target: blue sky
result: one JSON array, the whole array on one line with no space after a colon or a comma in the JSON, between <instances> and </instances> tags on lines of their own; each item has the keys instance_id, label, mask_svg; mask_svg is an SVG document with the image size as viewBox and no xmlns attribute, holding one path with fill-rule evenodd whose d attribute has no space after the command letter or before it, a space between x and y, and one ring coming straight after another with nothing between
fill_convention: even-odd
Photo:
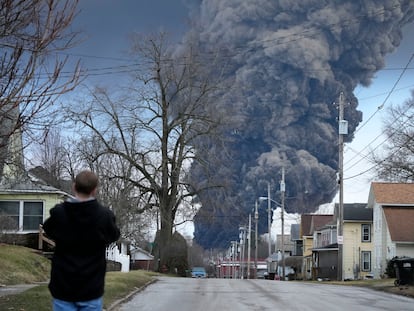
<instances>
[{"instance_id":1,"label":"blue sky","mask_svg":"<svg viewBox=\"0 0 414 311\"><path fill-rule=\"evenodd\" d=\"M414 62L410 63L409 67L401 78L397 84L397 82L414 51L414 41L412 40L414 33L414 25L412 24L404 28L404 36L400 46L397 50L386 58L386 67L375 75L373 82L368 88L358 87L354 93L357 97L359 101L359 108L363 113L363 120L357 130L353 142L345 145L344 152L344 201L349 203L358 202L367 202L369 191L369 185L373 177L374 170L366 171L374 165L361 159L361 156L368 155L369 152L377 147L384 142L384 137L378 137L383 131L382 122L387 116L387 108L392 105L402 103L411 97L411 91L414 87ZM395 90L391 93L394 84L396 84ZM384 104L382 109L377 108Z\"/></svg>"},{"instance_id":2,"label":"blue sky","mask_svg":"<svg viewBox=\"0 0 414 311\"><path fill-rule=\"evenodd\" d=\"M96 74L90 77L87 82L91 84L112 85L116 80L115 75L111 69L130 63L125 53L128 49L128 35L134 31L145 33L163 30L178 37L187 29L188 4L192 1L178 0L81 0L79 6L80 12L75 21L74 28L83 32L82 36L85 40L70 52L81 59L84 67ZM386 115L386 108L393 104L401 103L410 97L410 90L414 85L414 70L408 69L389 98L384 102L414 51L414 26L410 25L404 29L405 35L401 44L397 51L387 57L385 70L378 72L371 86L367 88L357 88L354 93L359 100L359 108L363 113L363 127L357 131L353 142L345 145L344 164L344 202L366 202L373 171L364 172L373 165L360 158L385 141L381 138L375 139L382 132L382 120ZM384 103L384 108L376 112L378 106ZM374 115L368 123L364 122ZM414 62L409 67L414 69Z\"/></svg>"},{"instance_id":3,"label":"blue sky","mask_svg":"<svg viewBox=\"0 0 414 311\"><path fill-rule=\"evenodd\" d=\"M74 22L73 27L75 31L81 31L82 42L70 51L74 58L79 57L83 65L91 73L97 75L91 75L91 83L105 84L108 80L112 83L113 77L108 78L103 72L114 72L110 70L100 70L104 68L109 68L126 65L131 63L126 54L130 46L129 35L135 32L144 33L157 33L164 30L173 36L180 37L187 28L188 22L188 10L183 0L87 0L83 0L78 4L79 12Z\"/></svg>"}]
</instances>

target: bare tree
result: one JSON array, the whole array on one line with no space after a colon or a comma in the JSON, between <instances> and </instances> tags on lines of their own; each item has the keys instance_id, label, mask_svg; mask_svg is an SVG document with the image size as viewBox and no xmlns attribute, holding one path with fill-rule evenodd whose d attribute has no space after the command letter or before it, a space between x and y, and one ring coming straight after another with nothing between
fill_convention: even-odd
<instances>
[{"instance_id":1,"label":"bare tree","mask_svg":"<svg viewBox=\"0 0 414 311\"><path fill-rule=\"evenodd\" d=\"M134 179L134 168L131 163L118 155L105 152L105 147L98 137L94 136L88 141L85 140L77 146L78 162L83 163L83 167L87 167L95 172L99 177L100 183L98 196L101 202L112 209L116 215L118 224L121 229L122 236L138 246L148 239L149 228L153 225L154 221L153 217L150 212L139 207L145 205L143 201L144 197L140 195L139 189L130 181Z\"/></svg>"},{"instance_id":2,"label":"bare tree","mask_svg":"<svg viewBox=\"0 0 414 311\"><path fill-rule=\"evenodd\" d=\"M191 246L189 248L188 254L189 258L188 259L189 265L190 267L201 266L205 266L205 261L206 255L204 249L194 241L193 241Z\"/></svg>"},{"instance_id":3,"label":"bare tree","mask_svg":"<svg viewBox=\"0 0 414 311\"><path fill-rule=\"evenodd\" d=\"M49 129L42 143L37 145L32 145L33 155L36 162L32 162L30 172L50 185L71 193L72 189L72 182L77 172L86 168L93 170L99 177L100 183L98 196L101 202L112 209L116 213L117 222L121 229L124 237L136 244L143 244L148 238L149 227L155 222L150 212L136 209L141 205L141 198L134 187L129 181L131 172L131 164L117 155L102 153L104 147L98 137L94 136L80 140L80 141L63 136L57 126ZM112 176L123 176L122 180Z\"/></svg>"},{"instance_id":4,"label":"bare tree","mask_svg":"<svg viewBox=\"0 0 414 311\"><path fill-rule=\"evenodd\" d=\"M168 266L169 256L167 246L171 240L176 218L183 201L196 195L199 190L184 181L185 174L193 161L202 161L194 157L193 141L202 135L212 135L221 117L212 114L209 110L209 101L213 100L218 81L213 82L208 79L210 75L191 49L181 59L173 59L164 35L159 36L147 38L135 37L133 46L133 50L138 56L143 69L136 74L133 84L121 97L110 96L106 90L95 90L92 100L88 103L84 103L77 109L71 106L68 114L75 121L81 124L92 133L82 131L88 136L93 136L101 142L100 149L94 153L94 161L109 154L118 158L118 163L127 163L126 170L108 172L110 178L122 180L128 191L139 196L138 204L140 209L135 209L137 213L150 209L159 209L160 224L157 245L158 249L156 254L161 259L157 263Z\"/></svg>"},{"instance_id":5,"label":"bare tree","mask_svg":"<svg viewBox=\"0 0 414 311\"><path fill-rule=\"evenodd\" d=\"M43 133L44 138L42 142L33 146L32 149L33 157L29 161L29 166L34 174L53 186L63 190L69 190L62 183L65 178L70 180L70 179L67 173L68 169L68 164L70 155L65 138L62 136L61 131L58 127L52 127Z\"/></svg>"},{"instance_id":6,"label":"bare tree","mask_svg":"<svg viewBox=\"0 0 414 311\"><path fill-rule=\"evenodd\" d=\"M412 97L403 104L392 107L388 110L388 118L384 121L385 134L387 139L382 152L373 152L371 156L373 162L377 164L377 174L379 178L390 181L409 182L414 182L414 147L414 92L412 92Z\"/></svg>"},{"instance_id":7,"label":"bare tree","mask_svg":"<svg viewBox=\"0 0 414 311\"><path fill-rule=\"evenodd\" d=\"M149 38L133 37L133 50L142 65L142 69L136 75L131 87L116 98L105 90L95 90L90 102L78 106L83 109L76 109L72 106L67 114L74 121L84 125L83 135L98 138L102 145L99 153L95 153L94 161L105 155L110 154L118 158L119 163L128 163L128 175L121 169L118 174L113 170L111 178L122 180L130 187L129 191L138 195L140 199L137 203L142 211L155 208L159 210L160 224L157 244L156 263L169 267L168 245L171 240L176 218L183 201L196 195L200 189L195 189L183 179L192 161L203 161L194 157L193 142L201 136L211 135L220 121L220 116L216 116L211 112L209 102L213 100L219 82L217 78L214 83L208 79L209 75L207 68L213 68L212 63L203 66L192 49L188 49L183 58L173 58L164 35L160 34Z\"/></svg>"},{"instance_id":8,"label":"bare tree","mask_svg":"<svg viewBox=\"0 0 414 311\"><path fill-rule=\"evenodd\" d=\"M0 176L7 155L6 151L10 136L18 129L28 130L29 126L45 127L50 120L51 108L55 99L60 95L72 90L79 83L78 64L75 64L71 71L72 75L62 71L69 62L67 56L60 57L58 52L68 49L75 43L76 33L68 30L75 15L78 0L2 0L0 6L0 44L2 52L0 56L0 117Z\"/></svg>"}]
</instances>

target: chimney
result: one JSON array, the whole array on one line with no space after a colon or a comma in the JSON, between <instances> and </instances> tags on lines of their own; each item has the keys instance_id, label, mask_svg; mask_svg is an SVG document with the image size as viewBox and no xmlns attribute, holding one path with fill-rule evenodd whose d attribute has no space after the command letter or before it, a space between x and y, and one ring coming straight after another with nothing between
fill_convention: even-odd
<instances>
[{"instance_id":1,"label":"chimney","mask_svg":"<svg viewBox=\"0 0 414 311\"><path fill-rule=\"evenodd\" d=\"M23 156L23 152L22 133L20 129L18 129L10 136L9 141L7 148L6 160L3 169L2 180L19 181L25 176L24 161Z\"/></svg>"}]
</instances>

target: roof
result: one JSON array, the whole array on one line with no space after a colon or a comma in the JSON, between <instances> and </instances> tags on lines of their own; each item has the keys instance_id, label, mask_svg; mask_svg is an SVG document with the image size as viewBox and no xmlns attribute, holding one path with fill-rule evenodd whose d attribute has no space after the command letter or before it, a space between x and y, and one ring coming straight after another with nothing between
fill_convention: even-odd
<instances>
[{"instance_id":1,"label":"roof","mask_svg":"<svg viewBox=\"0 0 414 311\"><path fill-rule=\"evenodd\" d=\"M322 227L333 220L333 215L331 214L303 214L301 217L301 235L304 236L312 236L314 231Z\"/></svg>"},{"instance_id":2,"label":"roof","mask_svg":"<svg viewBox=\"0 0 414 311\"><path fill-rule=\"evenodd\" d=\"M0 183L0 193L4 194L17 193L48 193L59 194L67 196L71 195L61 190L47 184L41 180L37 178L31 174L26 174L16 178L3 178Z\"/></svg>"},{"instance_id":3,"label":"roof","mask_svg":"<svg viewBox=\"0 0 414 311\"><path fill-rule=\"evenodd\" d=\"M413 227L414 219L414 208L404 207L398 207L395 206L391 207L383 207L384 214L386 219L392 242L414 242L414 225Z\"/></svg>"},{"instance_id":4,"label":"roof","mask_svg":"<svg viewBox=\"0 0 414 311\"><path fill-rule=\"evenodd\" d=\"M356 221L371 221L372 223L373 217L373 209L371 208L367 208L367 204L345 204L344 207L344 217L343 217L345 222Z\"/></svg>"},{"instance_id":5,"label":"roof","mask_svg":"<svg viewBox=\"0 0 414 311\"><path fill-rule=\"evenodd\" d=\"M313 215L312 219L310 235L311 234L312 236L314 231L319 229L325 225L333 221L333 215L331 214L328 215Z\"/></svg>"},{"instance_id":6,"label":"roof","mask_svg":"<svg viewBox=\"0 0 414 311\"><path fill-rule=\"evenodd\" d=\"M371 192L374 196L375 202L382 205L387 204L391 205L395 204L400 205L414 205L414 183L394 183L376 182L372 182L371 185Z\"/></svg>"},{"instance_id":7,"label":"roof","mask_svg":"<svg viewBox=\"0 0 414 311\"><path fill-rule=\"evenodd\" d=\"M300 231L300 236L305 236L309 235L312 218L312 214L302 214L301 217L301 221L300 226L301 224Z\"/></svg>"},{"instance_id":8,"label":"roof","mask_svg":"<svg viewBox=\"0 0 414 311\"><path fill-rule=\"evenodd\" d=\"M131 257L136 260L153 260L154 258L154 256L152 255L147 251L141 248L137 247L133 248L132 247L130 251L131 253Z\"/></svg>"}]
</instances>

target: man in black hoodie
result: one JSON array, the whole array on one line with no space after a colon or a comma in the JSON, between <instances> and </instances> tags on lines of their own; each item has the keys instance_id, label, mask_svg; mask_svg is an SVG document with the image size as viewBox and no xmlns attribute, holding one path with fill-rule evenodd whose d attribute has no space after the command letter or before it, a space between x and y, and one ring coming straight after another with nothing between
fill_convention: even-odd
<instances>
[{"instance_id":1,"label":"man in black hoodie","mask_svg":"<svg viewBox=\"0 0 414 311\"><path fill-rule=\"evenodd\" d=\"M115 221L115 216L111 210L101 205L95 198L98 185L98 177L88 170L80 172L76 177L73 186L74 198L57 205L50 210L50 216L44 223L43 228L48 236L55 241L56 245L52 261L51 278L48 286L53 297L53 311L81 310L85 311L102 310L103 303L102 298L104 291L104 283L106 268L106 247L111 243L119 239L120 233Z\"/></svg>"}]
</instances>

